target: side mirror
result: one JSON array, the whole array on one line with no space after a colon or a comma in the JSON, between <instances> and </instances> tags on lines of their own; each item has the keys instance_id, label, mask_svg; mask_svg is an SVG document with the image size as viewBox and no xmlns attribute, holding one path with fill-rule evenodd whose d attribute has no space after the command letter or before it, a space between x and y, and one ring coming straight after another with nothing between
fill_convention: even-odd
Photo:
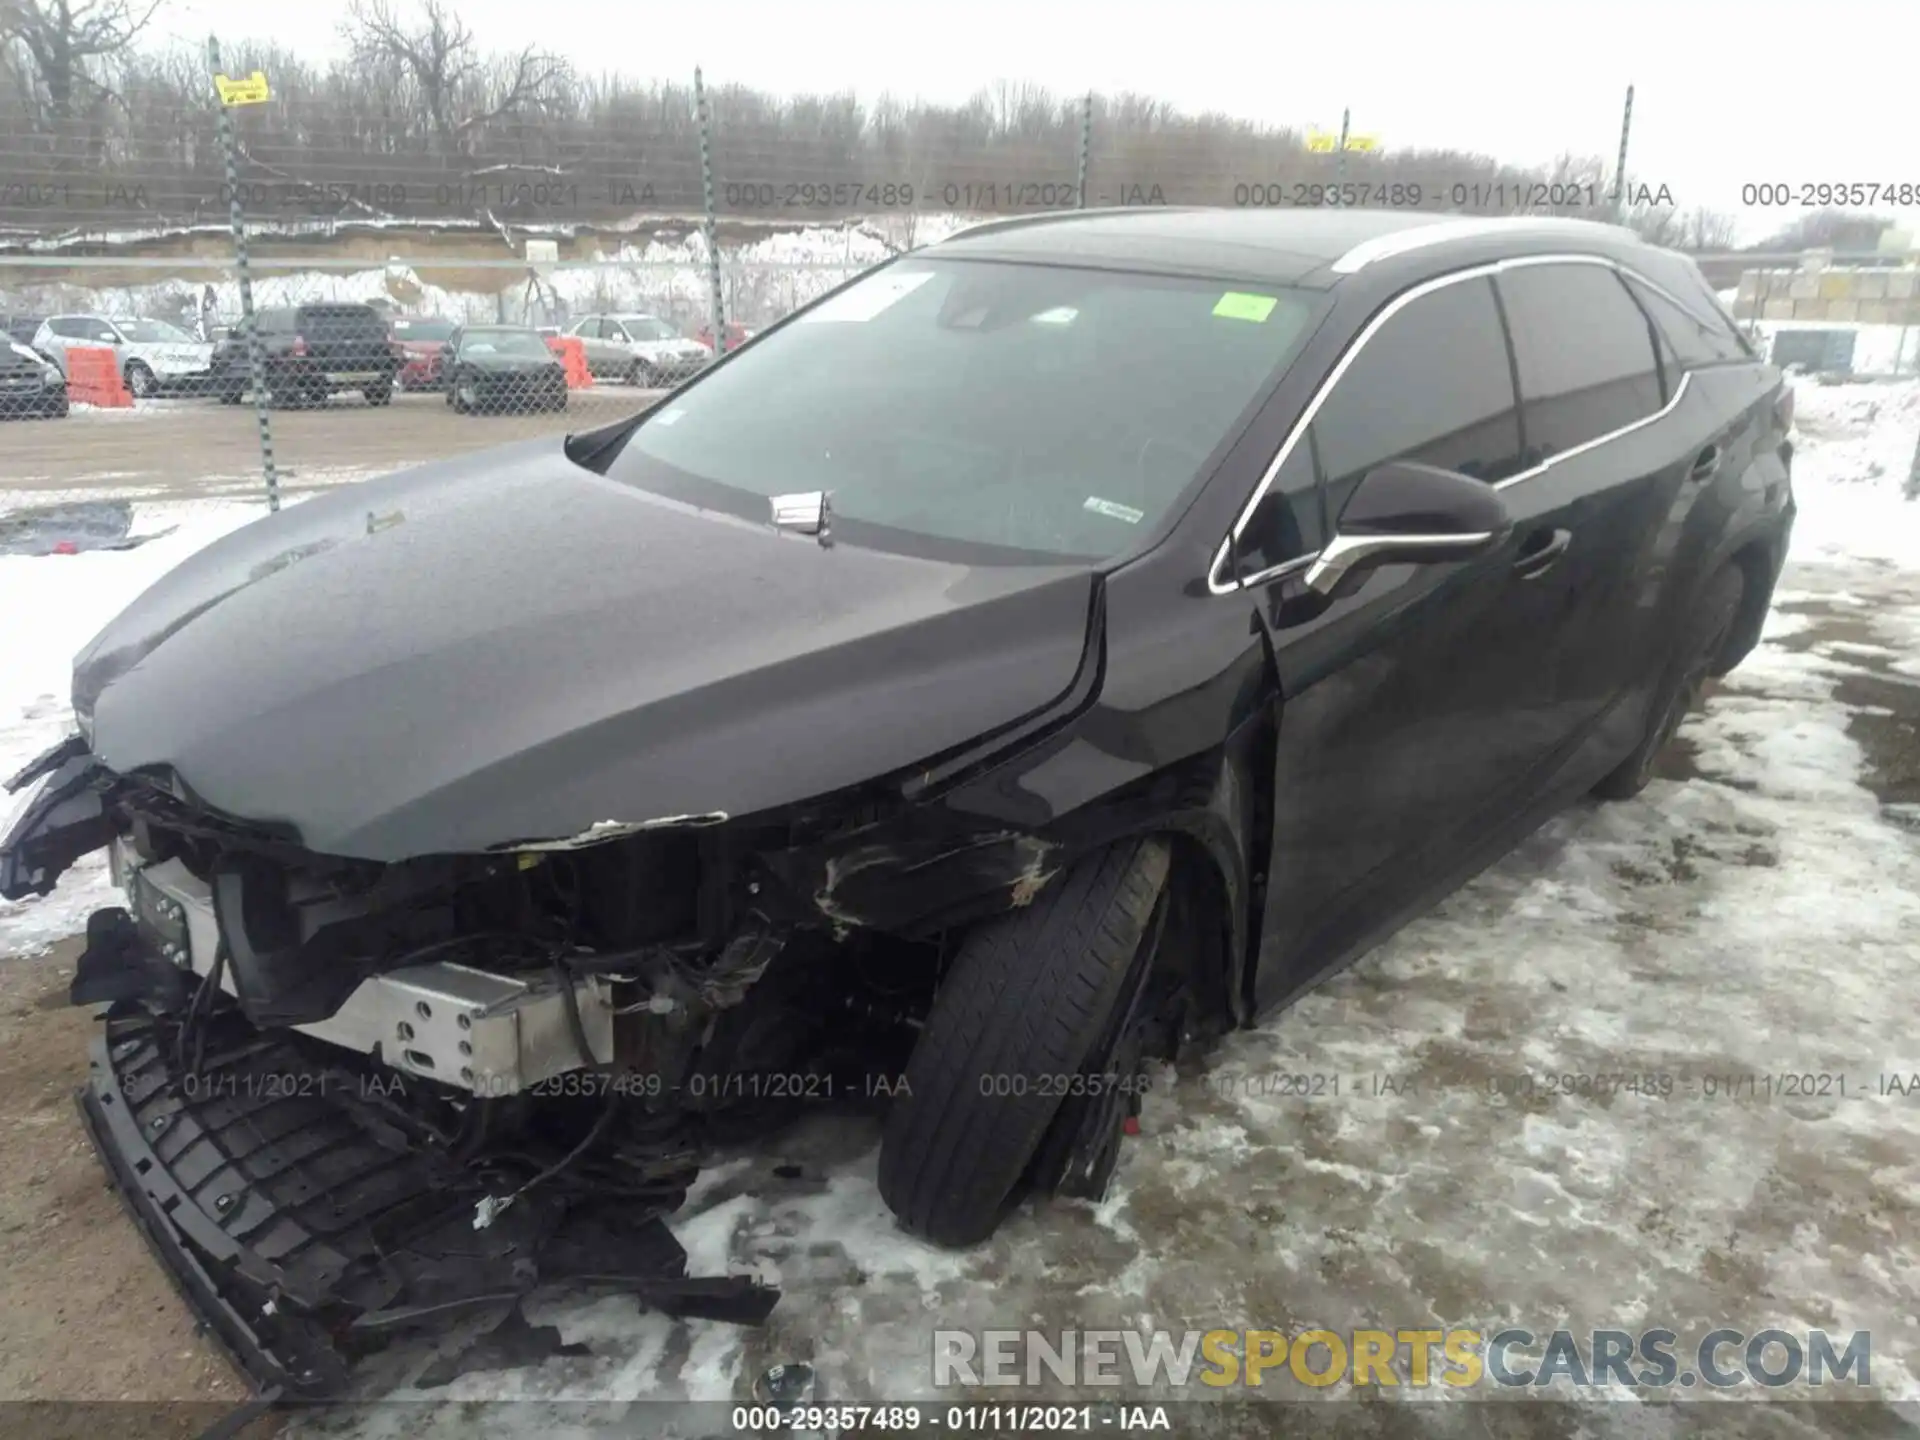
<instances>
[{"instance_id":1,"label":"side mirror","mask_svg":"<svg viewBox=\"0 0 1920 1440\"><path fill-rule=\"evenodd\" d=\"M1510 534L1513 522L1499 494L1490 484L1455 471L1398 460L1378 467L1364 475L1339 517L1336 532L1304 576L1307 588L1330 597L1347 578L1387 564L1434 563L1464 559L1494 549Z\"/></svg>"}]
</instances>

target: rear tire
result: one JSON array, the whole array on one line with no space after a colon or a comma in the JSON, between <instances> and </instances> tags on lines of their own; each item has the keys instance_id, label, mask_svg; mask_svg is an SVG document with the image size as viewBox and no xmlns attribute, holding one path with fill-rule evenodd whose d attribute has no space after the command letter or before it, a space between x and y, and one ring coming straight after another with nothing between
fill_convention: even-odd
<instances>
[{"instance_id":1,"label":"rear tire","mask_svg":"<svg viewBox=\"0 0 1920 1440\"><path fill-rule=\"evenodd\" d=\"M388 405L393 397L393 383L390 381L386 383L367 387L362 392L368 404L375 407Z\"/></svg>"},{"instance_id":2,"label":"rear tire","mask_svg":"<svg viewBox=\"0 0 1920 1440\"><path fill-rule=\"evenodd\" d=\"M1126 840L1090 856L1045 887L1031 905L987 920L964 937L905 1070L906 1091L887 1116L879 1167L880 1193L905 1229L940 1244L965 1247L990 1236L1014 1199L1072 1077L1080 1074L1138 972L1132 963L1168 878L1171 850L1163 838Z\"/></svg>"},{"instance_id":3,"label":"rear tire","mask_svg":"<svg viewBox=\"0 0 1920 1440\"><path fill-rule=\"evenodd\" d=\"M149 399L158 393L158 382L153 372L144 362L133 360L126 365L124 377L127 389L134 399Z\"/></svg>"},{"instance_id":4,"label":"rear tire","mask_svg":"<svg viewBox=\"0 0 1920 1440\"><path fill-rule=\"evenodd\" d=\"M1594 787L1594 795L1605 800L1626 800L1640 794L1653 779L1656 762L1688 714L1699 706L1705 683L1725 648L1744 593L1744 575L1737 565L1727 564L1712 577L1686 623L1674 661L1650 705L1647 728L1640 742L1619 766Z\"/></svg>"}]
</instances>

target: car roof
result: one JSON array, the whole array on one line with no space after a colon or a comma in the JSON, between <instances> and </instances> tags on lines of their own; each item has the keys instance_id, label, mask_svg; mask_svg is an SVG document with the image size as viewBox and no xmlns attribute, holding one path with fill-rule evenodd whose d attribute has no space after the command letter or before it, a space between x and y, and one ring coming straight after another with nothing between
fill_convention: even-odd
<instances>
[{"instance_id":1,"label":"car roof","mask_svg":"<svg viewBox=\"0 0 1920 1440\"><path fill-rule=\"evenodd\" d=\"M1081 266L1329 289L1374 264L1406 256L1421 256L1441 268L1452 259L1478 259L1490 250L1518 253L1559 248L1610 254L1627 247L1650 249L1621 227L1555 217L1480 217L1422 211L1302 208L1128 207L1011 217L974 226L918 253L932 256Z\"/></svg>"}]
</instances>

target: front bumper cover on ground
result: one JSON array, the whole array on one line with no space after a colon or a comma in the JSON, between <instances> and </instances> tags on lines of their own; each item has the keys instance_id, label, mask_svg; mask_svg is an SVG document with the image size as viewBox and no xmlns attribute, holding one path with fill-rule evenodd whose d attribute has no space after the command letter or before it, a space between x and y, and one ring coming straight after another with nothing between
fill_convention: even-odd
<instances>
[{"instance_id":1,"label":"front bumper cover on ground","mask_svg":"<svg viewBox=\"0 0 1920 1440\"><path fill-rule=\"evenodd\" d=\"M766 1318L779 1294L742 1277L688 1279L684 1252L660 1218L680 1197L671 1189L652 1207L629 1197L597 1206L533 1191L482 1232L474 1228L474 1203L488 1187L451 1158L410 1145L291 1043L261 1035L235 1020L209 1030L198 1068L180 1068L176 1027L124 1002L109 1007L77 1100L90 1137L129 1212L194 1314L265 1397L312 1400L348 1395L354 1362L398 1331L521 1298L540 1285L611 1285L666 1313L757 1324Z\"/></svg>"}]
</instances>

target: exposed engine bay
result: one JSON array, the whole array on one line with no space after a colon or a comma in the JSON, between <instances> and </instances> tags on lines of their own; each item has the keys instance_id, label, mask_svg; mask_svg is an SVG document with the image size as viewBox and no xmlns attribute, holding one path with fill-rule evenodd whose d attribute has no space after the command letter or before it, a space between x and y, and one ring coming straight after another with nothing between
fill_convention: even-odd
<instances>
[{"instance_id":1,"label":"exposed engine bay","mask_svg":"<svg viewBox=\"0 0 1920 1440\"><path fill-rule=\"evenodd\" d=\"M793 812L761 827L690 823L591 843L389 862L319 856L265 826L212 813L154 777L113 774L75 736L9 783L27 792L0 868L6 894L44 893L77 856L103 846L126 905L94 912L71 988L72 1003L108 1007L82 1112L130 1207L176 1277L202 1277L196 1304L258 1383L296 1394L336 1394L357 1354L395 1332L552 1283L617 1285L668 1312L758 1323L778 1297L748 1277L686 1278L684 1255L664 1225L714 1146L736 1144L819 1103L877 1111L894 1095L940 977L951 928L987 910L1020 906L1047 879L1048 846L1016 831L878 842L857 813L829 822ZM1053 1146L1053 1191L1105 1188L1072 1163L1076 1145L1110 1148L1119 1120L1064 1106ZM921 922L879 927L888 898ZM858 879L889 873L863 896Z\"/></svg>"}]
</instances>

